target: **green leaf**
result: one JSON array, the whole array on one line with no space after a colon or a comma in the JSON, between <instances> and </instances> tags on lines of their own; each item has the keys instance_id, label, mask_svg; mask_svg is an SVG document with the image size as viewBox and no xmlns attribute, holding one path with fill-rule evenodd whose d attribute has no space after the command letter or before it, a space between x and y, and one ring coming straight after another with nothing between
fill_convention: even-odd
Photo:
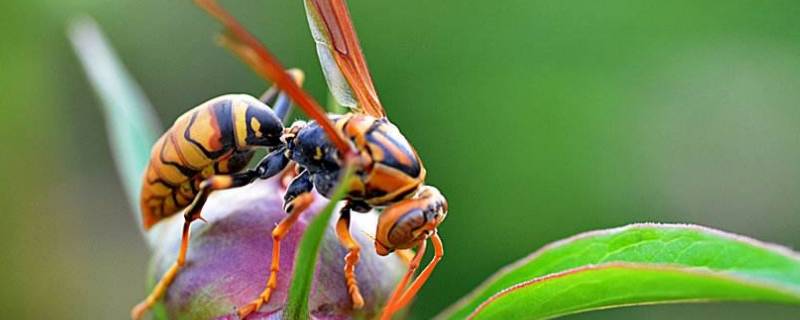
<instances>
[{"instance_id":1,"label":"green leaf","mask_svg":"<svg viewBox=\"0 0 800 320\"><path fill-rule=\"evenodd\" d=\"M519 284L490 298L469 316L474 319L517 319L523 317L531 319L546 319L574 313L615 307L662 303L701 302L727 300L732 301L764 301L800 304L800 293L756 281L750 281L745 278L709 271L693 270L685 267L663 266L644 264L611 263L595 266L582 267L550 275Z\"/></svg>"},{"instance_id":2,"label":"green leaf","mask_svg":"<svg viewBox=\"0 0 800 320\"><path fill-rule=\"evenodd\" d=\"M531 255L503 269L457 303L439 315L438 319L461 319L472 315L476 318L511 316L532 319L545 319L572 313L630 305L715 300L776 302L800 304L800 255L786 248L700 226L659 224L636 224L620 228L589 232L548 245Z\"/></svg>"},{"instance_id":3,"label":"green leaf","mask_svg":"<svg viewBox=\"0 0 800 320\"><path fill-rule=\"evenodd\" d=\"M294 266L293 278L288 292L287 305L284 311L285 319L305 319L309 317L308 300L310 294L313 277L321 243L327 227L337 204L348 193L348 186L354 170L352 165L346 168L337 188L331 197L329 202L311 222L304 232L297 250Z\"/></svg>"},{"instance_id":4,"label":"green leaf","mask_svg":"<svg viewBox=\"0 0 800 320\"><path fill-rule=\"evenodd\" d=\"M148 162L151 148L162 130L151 105L139 87L125 69L94 20L88 17L82 17L73 21L68 28L68 36L75 52L78 57L87 76L100 100L113 157L124 188L137 221L142 222L139 213L139 195L143 173Z\"/></svg>"}]
</instances>

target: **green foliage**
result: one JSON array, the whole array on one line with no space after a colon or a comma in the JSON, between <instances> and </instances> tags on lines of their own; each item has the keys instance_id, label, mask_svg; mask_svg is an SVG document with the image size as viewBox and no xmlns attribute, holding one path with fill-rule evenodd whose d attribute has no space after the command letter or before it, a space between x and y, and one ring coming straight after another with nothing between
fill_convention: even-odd
<instances>
[{"instance_id":1,"label":"green foliage","mask_svg":"<svg viewBox=\"0 0 800 320\"><path fill-rule=\"evenodd\" d=\"M308 318L309 313L308 306L308 301L320 246L325 232L337 204L347 193L348 189L348 185L353 173L353 166L348 166L345 171L337 188L326 206L313 220L308 226L304 233L300 242L295 260L293 278L288 293L287 308L284 310L286 319L303 319Z\"/></svg>"},{"instance_id":2,"label":"green foliage","mask_svg":"<svg viewBox=\"0 0 800 320\"><path fill-rule=\"evenodd\" d=\"M759 235L797 247L796 196L798 169L796 86L799 72L795 2L777 1L758 7L739 5L720 10L714 1L632 5L628 2L544 4L526 0L504 8L491 3L467 7L445 6L435 2L399 5L388 12L382 3L353 3L354 17L383 99L391 116L424 158L432 180L459 209L459 219L451 218L441 229L447 237L447 256L412 308L412 317L427 318L470 286L464 279L478 278L512 256L519 256L527 249L508 244L535 244L595 226L645 220L689 220ZM62 16L84 10L92 11L105 25L151 93L169 120L202 100L222 92L261 92L263 84L208 40L216 27L186 2L129 5L126 1L98 6L91 1L67 7L56 1L11 3L8 52L17 52L4 74L10 81L9 111L2 126L14 134L11 169L33 162L48 166L43 170L7 170L9 205L19 206L4 211L21 213L9 223L10 247L25 253L32 234L59 253L63 245L78 244L71 252L89 252L42 263L43 255L24 256L10 267L28 271L43 267L46 275L78 262L79 270L91 270L94 276L73 281L57 276L66 284L54 292L51 277L38 277L40 285L18 284L22 291L8 297L12 317L20 309L38 315L41 294L58 297L68 318L76 305L86 305L93 311L123 314L141 292L108 288L107 279L129 284L141 281L134 263L107 266L104 262L137 257L129 224L114 224L100 218L112 215L91 206L112 195L88 191L69 195L75 203L65 204L62 197L42 193L43 180L55 183L75 178L68 173L94 172L104 157L82 157L98 154L100 144L86 145L86 137L99 136L85 89L58 37ZM311 71L318 69L299 2L250 11L246 19L288 65ZM324 86L320 74L310 74L309 88L320 96ZM107 175L92 183L107 193L117 181ZM474 241L476 234L501 234L504 241ZM38 221L43 203L62 211ZM433 13L408 24L408 17L421 11ZM511 142L521 148L495 148L498 141ZM74 291L93 292L87 304ZM47 102L36 108L29 107L31 97ZM536 278L558 271L543 267ZM475 11L486 13L478 23L472 19ZM42 161L55 152L61 161ZM36 182L36 189L24 187L24 181ZM498 212L497 218L488 219L485 212ZM60 77L52 77L53 66Z\"/></svg>"},{"instance_id":3,"label":"green foliage","mask_svg":"<svg viewBox=\"0 0 800 320\"><path fill-rule=\"evenodd\" d=\"M637 224L615 229L590 232L551 244L528 257L502 270L458 303L440 315L441 319L460 319L471 315L478 319L498 317L503 318L524 316L533 319L544 319L572 313L630 305L677 302L722 300L774 302L800 304L800 255L785 248L703 227L688 225Z\"/></svg>"},{"instance_id":4,"label":"green foliage","mask_svg":"<svg viewBox=\"0 0 800 320\"><path fill-rule=\"evenodd\" d=\"M69 28L68 34L73 47L91 84L100 100L112 151L118 172L137 221L141 221L138 214L139 194L141 188L142 176L149 160L150 151L161 130L151 105L137 84L126 70L94 21L87 16L74 21Z\"/></svg>"},{"instance_id":5,"label":"green foliage","mask_svg":"<svg viewBox=\"0 0 800 320\"><path fill-rule=\"evenodd\" d=\"M513 318L546 319L579 312L617 307L647 304L689 302L728 301L756 301L800 304L800 292L756 281L749 281L746 277L730 276L715 272L694 270L683 267L656 266L648 264L605 264L597 266L587 266L539 278L517 285L491 298L471 314L472 319L509 319Z\"/></svg>"}]
</instances>

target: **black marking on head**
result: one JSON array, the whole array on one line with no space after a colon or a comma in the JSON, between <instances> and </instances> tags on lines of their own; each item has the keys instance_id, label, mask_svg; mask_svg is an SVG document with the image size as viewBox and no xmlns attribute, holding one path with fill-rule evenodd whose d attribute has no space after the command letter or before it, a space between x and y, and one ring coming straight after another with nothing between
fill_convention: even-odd
<instances>
[{"instance_id":1,"label":"black marking on head","mask_svg":"<svg viewBox=\"0 0 800 320\"><path fill-rule=\"evenodd\" d=\"M338 149L331 143L323 129L317 123L312 121L305 127L298 132L296 138L291 141L289 149L292 151L292 159L314 173L321 171L331 171L338 172L340 166L337 161L338 157ZM322 157L314 157L320 153ZM318 153L316 149L320 149Z\"/></svg>"},{"instance_id":2,"label":"black marking on head","mask_svg":"<svg viewBox=\"0 0 800 320\"><path fill-rule=\"evenodd\" d=\"M245 115L245 125L247 129L247 135L245 140L248 145L273 147L281 144L280 138L283 132L283 125L279 118L269 109L263 106L253 105L249 105L246 110Z\"/></svg>"}]
</instances>

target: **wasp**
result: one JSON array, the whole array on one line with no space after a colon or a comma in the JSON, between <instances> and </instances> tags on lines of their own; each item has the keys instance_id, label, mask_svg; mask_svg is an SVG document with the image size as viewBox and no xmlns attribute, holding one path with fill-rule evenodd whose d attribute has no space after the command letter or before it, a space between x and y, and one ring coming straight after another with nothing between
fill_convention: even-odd
<instances>
[{"instance_id":1,"label":"wasp","mask_svg":"<svg viewBox=\"0 0 800 320\"><path fill-rule=\"evenodd\" d=\"M262 77L275 85L260 99L246 95L225 95L206 102L182 115L154 145L141 192L141 206L144 228L149 228L163 219L183 211L184 219L181 246L177 259L156 285L150 295L132 310L132 317L137 320L162 296L184 264L189 245L190 223L202 218L202 207L213 191L244 186L258 179L266 179L281 173L292 163L296 164L298 173L290 183L284 196L284 209L288 215L272 230L273 248L269 277L264 291L247 305L237 308L242 319L268 302L277 282L281 240L311 202L311 191L330 197L345 170L353 169L355 178L346 182L349 188L335 228L340 243L349 250L344 260L344 278L355 310L365 305L354 273L361 249L349 232L351 212L367 212L373 209L381 209L374 244L378 255L387 255L398 250L417 248L406 273L394 290L381 316L385 320L410 302L430 276L445 252L437 229L447 215L448 207L446 200L437 188L425 184L426 171L416 151L395 125L389 121L379 100L355 32L346 3L342 0L305 0L306 12L328 86L338 103L351 108L351 112L344 114L326 114L316 101L299 87L303 77L300 71L286 71L272 53L214 0L195 0L197 5L223 24L226 30L221 37L222 43ZM312 119L284 125L290 100ZM433 258L419 275L415 276L429 239L434 247ZM245 169L257 148L266 148L269 152L254 168Z\"/></svg>"}]
</instances>

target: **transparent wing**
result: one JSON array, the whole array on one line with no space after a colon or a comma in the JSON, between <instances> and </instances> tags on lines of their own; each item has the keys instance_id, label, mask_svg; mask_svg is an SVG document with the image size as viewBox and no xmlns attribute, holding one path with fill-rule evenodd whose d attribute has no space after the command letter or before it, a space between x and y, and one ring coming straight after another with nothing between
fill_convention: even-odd
<instances>
[{"instance_id":1,"label":"transparent wing","mask_svg":"<svg viewBox=\"0 0 800 320\"><path fill-rule=\"evenodd\" d=\"M347 6L344 0L305 0L307 16L312 35L315 41L322 69L332 94L339 104L376 117L385 117L385 111L380 102L376 91L351 20Z\"/></svg>"}]
</instances>

